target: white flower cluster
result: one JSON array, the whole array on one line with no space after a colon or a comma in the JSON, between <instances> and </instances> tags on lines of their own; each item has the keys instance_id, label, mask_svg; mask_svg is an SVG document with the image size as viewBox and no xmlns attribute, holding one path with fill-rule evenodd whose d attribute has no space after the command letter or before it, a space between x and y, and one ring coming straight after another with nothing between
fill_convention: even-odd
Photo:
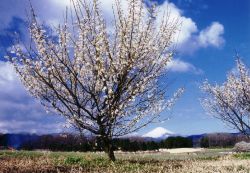
<instances>
[{"instance_id":1,"label":"white flower cluster","mask_svg":"<svg viewBox=\"0 0 250 173\"><path fill-rule=\"evenodd\" d=\"M213 85L209 84L207 80L203 83L202 90L208 95L202 101L203 107L211 114L245 134L248 135L250 134L250 75L249 71L243 63L238 59L237 62L237 72L232 72L227 76L227 81L220 85Z\"/></svg>"},{"instance_id":2,"label":"white flower cluster","mask_svg":"<svg viewBox=\"0 0 250 173\"><path fill-rule=\"evenodd\" d=\"M170 47L174 35L178 27L178 21L169 21L166 15L159 28L157 28L154 8L148 12L144 7L142 0L129 0L128 13L124 14L120 7L120 3L118 0L114 12L114 33L107 33L106 25L98 6L99 1L95 0L89 4L84 1L79 1L75 0L74 7L75 15L71 26L67 20L63 26L58 27L58 40L50 38L39 24L34 16L30 28L30 32L34 43L32 48L28 51L23 51L20 47L15 46L15 52L9 57L16 69L28 91L35 97L41 100L42 104L51 110L52 108L64 116L68 118L70 122L78 128L85 129L95 134L118 136L126 134L146 125L159 116L160 112L171 107L179 96L182 90L178 91L172 99L165 100L166 94L166 90L158 86L158 80L165 72L166 66L171 60L173 54L169 47Z\"/></svg>"}]
</instances>

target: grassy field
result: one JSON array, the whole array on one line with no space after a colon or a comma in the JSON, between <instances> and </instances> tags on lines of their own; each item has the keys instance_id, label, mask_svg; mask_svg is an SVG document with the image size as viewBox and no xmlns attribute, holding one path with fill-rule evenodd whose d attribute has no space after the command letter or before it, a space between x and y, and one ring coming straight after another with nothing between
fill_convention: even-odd
<instances>
[{"instance_id":1,"label":"grassy field","mask_svg":"<svg viewBox=\"0 0 250 173\"><path fill-rule=\"evenodd\" d=\"M157 173L165 172L174 173L211 173L218 172L222 173L226 172L230 173L239 172L250 173L250 153L238 154L227 154L231 149L209 149L201 152L172 154L168 153L140 153L142 154L134 153L116 153L117 161L113 163L108 160L105 154L101 153L91 153L69 152L57 152L35 151L0 151L0 173L8 173L12 172L25 173L37 172L42 173L48 172L57 173L79 173L96 172L107 173L111 172L118 173L134 173L138 172Z\"/></svg>"}]
</instances>

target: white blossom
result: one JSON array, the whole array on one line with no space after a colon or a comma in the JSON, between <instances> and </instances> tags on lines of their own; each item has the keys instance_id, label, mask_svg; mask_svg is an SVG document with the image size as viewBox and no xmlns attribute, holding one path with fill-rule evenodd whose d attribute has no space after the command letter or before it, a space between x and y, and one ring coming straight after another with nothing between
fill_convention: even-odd
<instances>
[{"instance_id":1,"label":"white blossom","mask_svg":"<svg viewBox=\"0 0 250 173\"><path fill-rule=\"evenodd\" d=\"M33 41L31 49L23 52L21 48L15 47L15 54L9 57L17 72L20 76L22 82L33 96L41 101L44 106L55 110L60 114L64 116L77 128L87 130L96 135L111 138L128 134L137 130L143 127L157 119L163 110L171 108L183 90L179 90L171 99L166 99L167 89L158 85L159 79L166 71L166 67L172 59L173 53L170 49L174 36L179 24L178 20L169 21L166 17L158 29L155 17L155 9L150 10L146 10L142 0L128 0L128 13L125 14L120 7L120 0L114 6L114 30L111 34L107 32L106 24L98 7L100 2L95 0L91 4L90 2L73 0L75 15L71 26L68 21L57 29L58 36L58 40L52 39L37 21L34 13L30 27L30 33Z\"/></svg>"},{"instance_id":2,"label":"white blossom","mask_svg":"<svg viewBox=\"0 0 250 173\"><path fill-rule=\"evenodd\" d=\"M217 85L212 85L207 82L209 81L204 82L201 88L207 95L202 101L203 107L211 114L217 118L221 119L224 122L243 133L250 136L250 76L248 68L238 59L237 62L237 71L232 72L227 76L227 80L221 85L215 84Z\"/></svg>"}]
</instances>

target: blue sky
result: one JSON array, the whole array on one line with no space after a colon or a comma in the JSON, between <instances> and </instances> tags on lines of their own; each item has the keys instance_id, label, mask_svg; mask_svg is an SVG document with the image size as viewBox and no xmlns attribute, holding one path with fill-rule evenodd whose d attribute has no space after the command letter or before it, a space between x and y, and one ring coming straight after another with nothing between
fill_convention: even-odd
<instances>
[{"instance_id":1,"label":"blue sky","mask_svg":"<svg viewBox=\"0 0 250 173\"><path fill-rule=\"evenodd\" d=\"M160 0L156 1L161 11L169 7L183 22L182 28L177 44L177 53L171 66L168 81L172 81L170 87L170 91L173 91L179 87L185 87L185 92L171 112L164 112L162 116L170 116L169 120L161 123L151 125L146 128L141 130L138 134L143 134L156 127L160 126L170 130L178 134L188 135L189 134L197 134L209 132L233 132L234 130L228 128L221 122L207 115L200 105L199 100L202 95L199 89L199 85L206 79L214 83L221 83L225 80L227 72L233 69L235 65L235 52L237 51L247 65L250 65L250 1L246 0L229 0L225 1L211 0ZM6 50L12 45L13 33L16 31L24 42L28 42L28 34L25 21L28 4L26 0L1 0L0 5L0 111L0 132L15 132L50 133L64 131L64 119L58 116L46 114L39 102L30 97L19 82L10 65L5 62L3 58ZM37 1L33 0L32 3L41 20L51 25L57 25L62 19L63 10L70 0L45 0ZM104 15L107 19L110 15L110 6L113 0L101 0Z\"/></svg>"}]
</instances>

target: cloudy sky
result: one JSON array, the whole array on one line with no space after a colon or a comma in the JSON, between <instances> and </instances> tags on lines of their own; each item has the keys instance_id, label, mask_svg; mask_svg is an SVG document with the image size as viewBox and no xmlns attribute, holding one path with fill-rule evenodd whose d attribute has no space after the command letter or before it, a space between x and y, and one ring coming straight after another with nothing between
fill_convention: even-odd
<instances>
[{"instance_id":1,"label":"cloudy sky","mask_svg":"<svg viewBox=\"0 0 250 173\"><path fill-rule=\"evenodd\" d=\"M173 62L169 66L170 70L169 77L169 81L171 81L170 90L174 90L179 87L185 87L185 92L174 108L171 112L164 112L163 116L170 117L170 119L160 124L153 124L142 130L138 133L142 134L156 127L160 126L179 134L198 134L208 132L233 132L234 130L226 127L219 121L206 114L200 105L199 100L203 95L199 90L200 84L206 79L212 82L222 83L225 79L227 73L235 67L235 52L238 52L246 64L250 65L250 0L229 0L225 1L211 0L159 0L155 1L158 5L160 14L169 7L172 14L177 17L182 21L181 31L178 35L176 42L177 52ZM5 52L10 48L13 43L14 33L17 33L23 42L29 42L28 32L26 24L27 14L29 7L27 0L1 0L0 3L0 132L6 133L14 132L51 133L65 131L64 125L65 120L60 116L47 114L37 101L30 97L22 86L15 74L12 68L4 59ZM65 6L69 5L70 0L33 0L32 3L37 14L41 21L52 27L56 26L63 20L62 16L65 10ZM112 7L113 0L100 0L103 13L106 19L110 19L112 15ZM146 0L145 3L150 3L150 0Z\"/></svg>"}]
</instances>

